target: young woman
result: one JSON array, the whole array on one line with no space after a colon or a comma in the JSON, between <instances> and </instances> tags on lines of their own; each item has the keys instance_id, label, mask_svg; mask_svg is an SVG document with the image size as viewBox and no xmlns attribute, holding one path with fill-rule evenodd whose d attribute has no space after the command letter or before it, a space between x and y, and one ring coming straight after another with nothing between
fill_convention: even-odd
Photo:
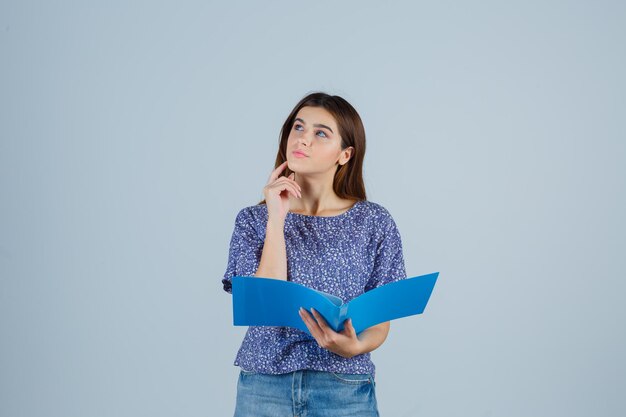
<instances>
[{"instance_id":1,"label":"young woman","mask_svg":"<svg viewBox=\"0 0 626 417\"><path fill-rule=\"evenodd\" d=\"M241 209L236 217L226 272L222 281L224 290L232 294L232 276L252 276L288 280L341 297L346 302L371 289L406 277L400 234L390 213L381 205L367 200L362 177L362 169L365 151L365 131L358 113L344 98L317 92L304 97L294 108L282 127L275 166L263 190L265 199L258 204ZM300 315L312 335L295 328L271 326L249 326L234 363L241 367L237 388L235 416L378 416L375 388L375 367L369 354L384 342L389 331L389 322L370 327L357 335L348 319L341 332L335 332L317 312L301 310Z\"/></svg>"}]
</instances>

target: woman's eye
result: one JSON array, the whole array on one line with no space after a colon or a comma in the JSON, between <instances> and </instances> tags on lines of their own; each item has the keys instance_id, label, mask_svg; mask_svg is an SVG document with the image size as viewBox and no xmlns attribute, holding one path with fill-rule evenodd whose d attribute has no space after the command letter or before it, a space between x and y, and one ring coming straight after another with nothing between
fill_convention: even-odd
<instances>
[{"instance_id":1,"label":"woman's eye","mask_svg":"<svg viewBox=\"0 0 626 417\"><path fill-rule=\"evenodd\" d=\"M302 127L301 125L297 124L295 124L294 127L294 129L299 131L300 129L297 128ZM320 131L316 132L318 133L322 133L324 135L321 137L327 138L327 136L325 132L320 130Z\"/></svg>"}]
</instances>

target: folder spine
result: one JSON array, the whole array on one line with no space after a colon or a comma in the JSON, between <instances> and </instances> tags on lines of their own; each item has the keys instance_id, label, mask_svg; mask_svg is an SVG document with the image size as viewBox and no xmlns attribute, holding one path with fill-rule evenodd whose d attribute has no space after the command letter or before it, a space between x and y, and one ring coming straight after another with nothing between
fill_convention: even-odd
<instances>
[{"instance_id":1,"label":"folder spine","mask_svg":"<svg viewBox=\"0 0 626 417\"><path fill-rule=\"evenodd\" d=\"M348 306L349 305L345 304L340 307L340 313L339 315L340 323L344 321L347 315L348 311Z\"/></svg>"}]
</instances>

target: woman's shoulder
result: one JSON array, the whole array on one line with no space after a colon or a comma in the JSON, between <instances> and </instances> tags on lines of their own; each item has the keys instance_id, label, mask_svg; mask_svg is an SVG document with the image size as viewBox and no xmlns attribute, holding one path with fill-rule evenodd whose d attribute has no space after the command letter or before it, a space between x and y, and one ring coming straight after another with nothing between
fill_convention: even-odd
<instances>
[{"instance_id":1,"label":"woman's shoulder","mask_svg":"<svg viewBox=\"0 0 626 417\"><path fill-rule=\"evenodd\" d=\"M256 214L264 211L267 212L267 208L266 204L263 204L259 203L257 204L245 206L240 209L240 212L245 212L253 214Z\"/></svg>"},{"instance_id":2,"label":"woman's shoulder","mask_svg":"<svg viewBox=\"0 0 626 417\"><path fill-rule=\"evenodd\" d=\"M361 202L367 213L368 214L380 220L392 220L392 216L390 210L380 203L375 202L370 200L362 200Z\"/></svg>"},{"instance_id":3,"label":"woman's shoulder","mask_svg":"<svg viewBox=\"0 0 626 417\"><path fill-rule=\"evenodd\" d=\"M390 209L389 209L383 204L371 201L364 201L362 213L367 224L369 224L371 229L378 235L383 236L397 229L397 225Z\"/></svg>"},{"instance_id":4,"label":"woman's shoulder","mask_svg":"<svg viewBox=\"0 0 626 417\"><path fill-rule=\"evenodd\" d=\"M257 224L267 220L267 206L264 204L254 204L256 205L251 205L240 208L236 215L235 220L236 224Z\"/></svg>"}]
</instances>

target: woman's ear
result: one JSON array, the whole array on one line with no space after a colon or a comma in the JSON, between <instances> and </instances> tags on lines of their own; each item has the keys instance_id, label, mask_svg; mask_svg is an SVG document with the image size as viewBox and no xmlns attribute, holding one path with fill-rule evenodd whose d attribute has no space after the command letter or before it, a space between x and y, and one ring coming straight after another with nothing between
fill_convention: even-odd
<instances>
[{"instance_id":1,"label":"woman's ear","mask_svg":"<svg viewBox=\"0 0 626 417\"><path fill-rule=\"evenodd\" d=\"M349 147L345 149L344 149L339 160L339 164L341 165L345 165L350 160L352 153L354 149L353 147ZM342 160L343 158L343 163L341 162Z\"/></svg>"}]
</instances>

